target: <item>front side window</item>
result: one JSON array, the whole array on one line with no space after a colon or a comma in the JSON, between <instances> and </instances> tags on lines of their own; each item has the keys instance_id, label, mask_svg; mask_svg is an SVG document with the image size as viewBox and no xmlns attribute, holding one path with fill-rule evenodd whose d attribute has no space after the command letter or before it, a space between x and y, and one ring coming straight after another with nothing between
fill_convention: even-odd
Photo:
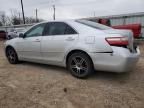
<instances>
[{"instance_id":1,"label":"front side window","mask_svg":"<svg viewBox=\"0 0 144 108\"><path fill-rule=\"evenodd\" d=\"M31 37L42 36L45 25L45 23L37 25L32 28L27 32L26 31L26 35L25 33L26 37Z\"/></svg>"},{"instance_id":2,"label":"front side window","mask_svg":"<svg viewBox=\"0 0 144 108\"><path fill-rule=\"evenodd\" d=\"M74 30L68 25L62 22L51 22L53 23L48 23L46 26L45 31L44 29L44 34L45 36L50 35L58 35L71 34L76 34L75 30Z\"/></svg>"}]
</instances>

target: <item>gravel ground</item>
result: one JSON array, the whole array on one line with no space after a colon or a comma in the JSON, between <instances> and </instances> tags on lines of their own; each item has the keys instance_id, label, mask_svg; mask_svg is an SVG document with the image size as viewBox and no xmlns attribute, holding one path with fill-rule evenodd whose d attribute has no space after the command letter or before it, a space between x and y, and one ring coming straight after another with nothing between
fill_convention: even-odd
<instances>
[{"instance_id":1,"label":"gravel ground","mask_svg":"<svg viewBox=\"0 0 144 108\"><path fill-rule=\"evenodd\" d=\"M144 108L144 42L139 42L141 51L142 52L141 57L136 67L132 72L120 74L113 73L99 72L95 72L89 79L83 80L78 79L73 77L63 68L54 66L44 65L32 63L24 62L20 64L14 65L9 64L4 55L3 48L3 42L0 42L0 108Z\"/></svg>"}]
</instances>

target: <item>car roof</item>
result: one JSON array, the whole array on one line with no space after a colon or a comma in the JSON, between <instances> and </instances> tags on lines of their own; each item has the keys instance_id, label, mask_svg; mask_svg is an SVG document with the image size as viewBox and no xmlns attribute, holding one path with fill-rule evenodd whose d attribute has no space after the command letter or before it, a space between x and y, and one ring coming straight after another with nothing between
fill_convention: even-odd
<instances>
[{"instance_id":1,"label":"car roof","mask_svg":"<svg viewBox=\"0 0 144 108\"><path fill-rule=\"evenodd\" d=\"M74 19L71 19L67 20L49 20L38 23L35 24L35 25L44 23L55 22L73 22L77 20Z\"/></svg>"}]
</instances>

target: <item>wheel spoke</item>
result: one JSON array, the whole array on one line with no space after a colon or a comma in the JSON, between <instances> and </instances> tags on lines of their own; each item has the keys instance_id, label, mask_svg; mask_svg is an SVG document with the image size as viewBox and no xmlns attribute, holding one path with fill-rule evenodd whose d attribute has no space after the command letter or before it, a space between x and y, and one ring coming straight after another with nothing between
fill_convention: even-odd
<instances>
[{"instance_id":1,"label":"wheel spoke","mask_svg":"<svg viewBox=\"0 0 144 108\"><path fill-rule=\"evenodd\" d=\"M86 72L87 68L88 67L81 67L81 70L85 70Z\"/></svg>"},{"instance_id":2,"label":"wheel spoke","mask_svg":"<svg viewBox=\"0 0 144 108\"><path fill-rule=\"evenodd\" d=\"M77 68L77 74L80 75L81 73L79 68Z\"/></svg>"},{"instance_id":3,"label":"wheel spoke","mask_svg":"<svg viewBox=\"0 0 144 108\"><path fill-rule=\"evenodd\" d=\"M11 61L15 61L15 57L14 59L12 56Z\"/></svg>"},{"instance_id":4,"label":"wheel spoke","mask_svg":"<svg viewBox=\"0 0 144 108\"><path fill-rule=\"evenodd\" d=\"M16 55L12 52L11 55L13 57Z\"/></svg>"},{"instance_id":5,"label":"wheel spoke","mask_svg":"<svg viewBox=\"0 0 144 108\"><path fill-rule=\"evenodd\" d=\"M9 57L11 53L9 50L8 53Z\"/></svg>"},{"instance_id":6,"label":"wheel spoke","mask_svg":"<svg viewBox=\"0 0 144 108\"><path fill-rule=\"evenodd\" d=\"M76 65L78 62L76 59L76 56L75 58L74 56L73 61Z\"/></svg>"},{"instance_id":7,"label":"wheel spoke","mask_svg":"<svg viewBox=\"0 0 144 108\"><path fill-rule=\"evenodd\" d=\"M84 61L84 59L82 57L79 62L80 65L82 65Z\"/></svg>"},{"instance_id":8,"label":"wheel spoke","mask_svg":"<svg viewBox=\"0 0 144 108\"><path fill-rule=\"evenodd\" d=\"M71 68L76 68L77 70L77 66L76 65L72 65Z\"/></svg>"}]
</instances>

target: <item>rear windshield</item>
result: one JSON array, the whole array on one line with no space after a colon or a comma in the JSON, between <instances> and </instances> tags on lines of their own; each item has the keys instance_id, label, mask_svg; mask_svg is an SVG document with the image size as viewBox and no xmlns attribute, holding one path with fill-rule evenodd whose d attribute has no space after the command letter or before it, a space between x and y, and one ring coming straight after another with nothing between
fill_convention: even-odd
<instances>
[{"instance_id":1,"label":"rear windshield","mask_svg":"<svg viewBox=\"0 0 144 108\"><path fill-rule=\"evenodd\" d=\"M104 30L113 29L113 28L100 24L92 21L84 20L76 20L76 22L86 25L90 27L92 27L100 30Z\"/></svg>"}]
</instances>

